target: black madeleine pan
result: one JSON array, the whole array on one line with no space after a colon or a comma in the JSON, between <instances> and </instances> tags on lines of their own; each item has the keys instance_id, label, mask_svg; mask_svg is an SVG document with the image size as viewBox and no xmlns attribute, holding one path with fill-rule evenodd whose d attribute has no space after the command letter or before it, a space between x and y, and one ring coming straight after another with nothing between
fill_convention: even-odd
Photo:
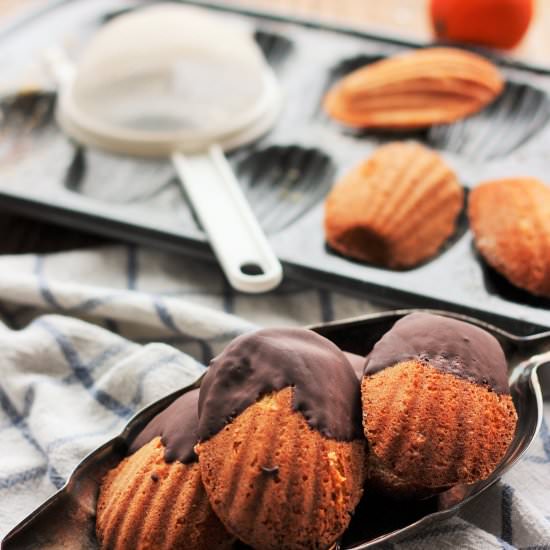
<instances>
[{"instance_id":1,"label":"black madeleine pan","mask_svg":"<svg viewBox=\"0 0 550 550\"><path fill-rule=\"evenodd\" d=\"M550 362L550 331L535 336L519 337L481 321L454 313L432 311L478 325L492 333L501 343L508 361L511 392L518 416L516 434L507 454L492 475L486 480L470 486L456 486L438 496L411 504L386 501L367 492L358 506L348 529L336 546L342 550L365 549L383 542L395 542L412 535L432 523L453 516L465 504L478 496L494 483L521 458L536 435L541 423L543 408L543 399L539 379L543 372L540 367ZM60 548L83 549L99 549L95 533L95 510L99 484L105 473L125 456L128 444L148 421L184 393L200 385L200 380L194 384L170 394L144 409L131 419L122 433L90 454L76 467L66 485L13 529L2 541L1 550L52 550ZM372 314L357 318L308 327L331 340L345 351L366 355L379 338L401 317L417 310L400 310L389 312ZM550 374L547 367L544 374Z\"/></svg>"},{"instance_id":2,"label":"black madeleine pan","mask_svg":"<svg viewBox=\"0 0 550 550\"><path fill-rule=\"evenodd\" d=\"M231 154L229 158L251 205L289 277L305 279L316 284L369 296L387 304L443 308L472 314L526 335L550 328L550 300L535 297L512 286L479 258L463 212L457 230L436 257L411 270L395 271L353 261L332 252L325 244L323 230L323 201L334 181L370 155L379 144L396 139L414 139L439 150L456 172L466 190L487 179L517 175L546 178L550 167L550 99L550 71L495 57L507 81L503 94L482 112L457 123L404 134L360 131L343 128L326 117L321 106L323 96L333 82L360 66L418 46L411 43L267 13L202 2L186 2L205 6L227 18L249 22L257 41L275 72L285 93L284 109L274 129L260 140ZM212 251L169 162L121 157L75 146L58 130L53 117L56 94L52 89L0 97L2 144L0 152L0 206L34 217L164 249L213 259ZM106 21L143 4L136 0L99 0L92 2L57 1L0 34L3 76L6 83L32 61L39 63L44 49L55 44L69 44L76 60L80 46Z\"/></svg>"}]
</instances>

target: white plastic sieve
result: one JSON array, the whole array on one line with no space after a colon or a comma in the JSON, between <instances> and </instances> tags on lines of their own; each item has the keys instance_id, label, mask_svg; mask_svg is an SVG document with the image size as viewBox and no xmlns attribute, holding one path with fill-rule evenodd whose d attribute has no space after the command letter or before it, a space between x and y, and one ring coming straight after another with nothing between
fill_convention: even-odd
<instances>
[{"instance_id":1,"label":"white plastic sieve","mask_svg":"<svg viewBox=\"0 0 550 550\"><path fill-rule=\"evenodd\" d=\"M258 223L251 211L223 152L248 143L265 133L274 123L280 110L281 94L275 78L247 29L227 22L200 9L173 4L161 4L120 16L104 26L92 39L75 71L64 50L50 49L47 60L54 71L60 87L57 118L64 131L79 142L113 152L141 156L170 156L228 280L237 289L247 292L264 292L277 286L282 278L282 269Z\"/></svg>"}]
</instances>

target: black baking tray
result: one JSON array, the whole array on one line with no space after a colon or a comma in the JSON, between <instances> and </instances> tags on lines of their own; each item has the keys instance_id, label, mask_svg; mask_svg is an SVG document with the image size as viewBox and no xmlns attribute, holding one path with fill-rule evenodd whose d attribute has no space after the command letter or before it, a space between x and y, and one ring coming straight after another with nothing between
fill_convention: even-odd
<instances>
[{"instance_id":1,"label":"black baking tray","mask_svg":"<svg viewBox=\"0 0 550 550\"><path fill-rule=\"evenodd\" d=\"M544 178L550 167L550 70L492 55L508 80L504 94L484 111L457 124L434 127L426 131L403 133L360 132L343 128L326 118L321 107L322 96L333 82L355 68L420 44L325 24L219 4L199 2L181 2L202 5L251 24L258 43L280 79L286 100L279 122L270 133L252 145L233 152L229 158L251 205L284 267L286 276L362 295L386 304L439 307L474 314L526 335L550 328L550 300L537 298L510 285L477 255L464 213L456 231L436 257L415 268L404 271L389 270L349 260L330 251L325 244L322 223L324 198L335 181L367 156L380 144L395 139L414 139L438 149L456 171L466 191L483 180L514 175ZM77 146L61 133L54 121L55 91L44 84L35 92L22 95L5 92L1 100L3 141L0 153L0 207L53 222L177 252L213 259L212 251L169 162L117 156ZM57 1L0 34L3 55L0 65L6 81L34 59L38 64L42 50L54 44L68 44L75 58L88 37L107 20L145 3L134 1L98 0L94 2Z\"/></svg>"}]
</instances>

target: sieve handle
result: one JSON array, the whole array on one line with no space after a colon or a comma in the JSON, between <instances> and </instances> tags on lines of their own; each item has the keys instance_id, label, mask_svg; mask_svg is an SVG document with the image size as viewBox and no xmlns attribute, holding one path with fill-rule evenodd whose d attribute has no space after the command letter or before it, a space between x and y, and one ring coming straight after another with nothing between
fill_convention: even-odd
<instances>
[{"instance_id":1,"label":"sieve handle","mask_svg":"<svg viewBox=\"0 0 550 550\"><path fill-rule=\"evenodd\" d=\"M207 153L189 155L177 152L172 153L173 164L197 214L208 236L212 247L230 284L239 291L250 293L266 292L278 286L282 279L282 268L259 224L251 210L221 148L217 145L212 145Z\"/></svg>"},{"instance_id":2,"label":"sieve handle","mask_svg":"<svg viewBox=\"0 0 550 550\"><path fill-rule=\"evenodd\" d=\"M74 64L63 47L57 46L50 46L43 54L43 59L46 64L46 66L55 80L59 88L65 87L71 83L74 80L75 72Z\"/></svg>"}]
</instances>

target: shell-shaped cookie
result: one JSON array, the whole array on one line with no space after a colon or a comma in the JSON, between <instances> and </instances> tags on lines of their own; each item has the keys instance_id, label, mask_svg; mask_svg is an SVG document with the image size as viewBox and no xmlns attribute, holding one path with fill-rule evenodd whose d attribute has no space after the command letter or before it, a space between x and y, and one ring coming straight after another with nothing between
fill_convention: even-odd
<instances>
[{"instance_id":1,"label":"shell-shaped cookie","mask_svg":"<svg viewBox=\"0 0 550 550\"><path fill-rule=\"evenodd\" d=\"M474 234L476 247L489 264L515 285L537 295L550 297L550 187L537 179L518 178L516 179L505 179L482 183L472 191L469 198L468 213L471 227Z\"/></svg>"},{"instance_id":2,"label":"shell-shaped cookie","mask_svg":"<svg viewBox=\"0 0 550 550\"><path fill-rule=\"evenodd\" d=\"M354 71L335 84L325 97L324 106L328 114L335 119L351 127L390 129L409 129L426 127L437 124L450 123L479 111L495 99L503 91L504 82L502 76L494 65L479 55L453 48L428 48L399 55L379 61Z\"/></svg>"},{"instance_id":3,"label":"shell-shaped cookie","mask_svg":"<svg viewBox=\"0 0 550 550\"><path fill-rule=\"evenodd\" d=\"M327 549L341 535L348 525L351 515L361 496L364 477L364 440L347 442L328 439L309 426L301 413L292 410L292 388L288 387L265 396L242 412L213 437L196 445L202 477L213 508L229 530L241 540L252 546L263 550L276 549Z\"/></svg>"},{"instance_id":4,"label":"shell-shaped cookie","mask_svg":"<svg viewBox=\"0 0 550 550\"><path fill-rule=\"evenodd\" d=\"M164 459L165 450L158 436L125 459L104 478L100 491L97 508L96 530L101 549L126 550L165 549L184 548L192 550L230 549L234 540L214 513L210 505L201 480L200 469L197 462L186 464L176 461L167 464Z\"/></svg>"},{"instance_id":5,"label":"shell-shaped cookie","mask_svg":"<svg viewBox=\"0 0 550 550\"><path fill-rule=\"evenodd\" d=\"M371 484L395 496L407 497L421 497L436 493L458 483L467 484L487 478L503 457L513 437L517 417L510 394L498 394L486 387L444 372L415 360L400 363L369 376L365 376L362 381L363 423L369 446L368 463L368 478Z\"/></svg>"},{"instance_id":6,"label":"shell-shaped cookie","mask_svg":"<svg viewBox=\"0 0 550 550\"><path fill-rule=\"evenodd\" d=\"M352 258L392 268L404 268L411 267L433 256L455 230L457 219L463 204L463 190L453 172L438 154L414 142L394 142L378 148L373 155L345 176L332 190L325 201L325 234L328 244L337 251Z\"/></svg>"}]
</instances>

